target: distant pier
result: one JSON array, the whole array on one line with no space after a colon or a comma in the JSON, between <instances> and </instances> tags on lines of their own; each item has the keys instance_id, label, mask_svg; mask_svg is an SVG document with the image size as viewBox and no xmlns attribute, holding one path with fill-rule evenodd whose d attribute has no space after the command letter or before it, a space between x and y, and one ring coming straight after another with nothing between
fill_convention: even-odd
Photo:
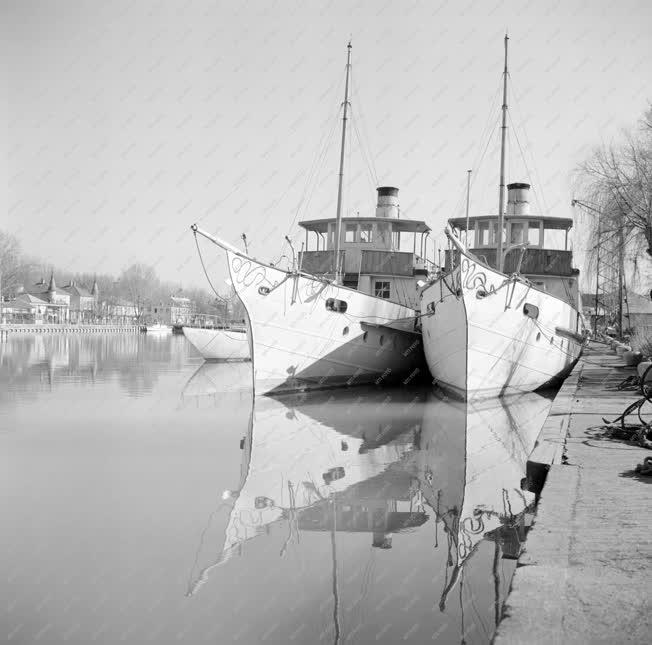
<instances>
[{"instance_id":1,"label":"distant pier","mask_svg":"<svg viewBox=\"0 0 652 645\"><path fill-rule=\"evenodd\" d=\"M501 621L494 643L498 645L569 643L649 643L652 630L649 596L652 555L652 517L649 511L652 477L637 474L634 470L652 452L632 443L604 436L604 419L614 420L632 403L642 398L640 390L618 388L626 378L636 373L634 367L625 367L623 359L601 344L592 343L558 393L529 464L535 473L547 470L534 524L519 562L505 606L505 618ZM642 412L644 420L650 420L651 407L647 403ZM640 423L634 413L625 420L629 424Z\"/></svg>"}]
</instances>

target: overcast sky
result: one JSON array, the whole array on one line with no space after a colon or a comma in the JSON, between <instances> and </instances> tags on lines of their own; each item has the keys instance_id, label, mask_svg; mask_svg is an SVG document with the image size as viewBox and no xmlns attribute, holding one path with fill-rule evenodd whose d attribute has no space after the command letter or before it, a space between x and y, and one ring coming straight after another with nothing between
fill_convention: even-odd
<instances>
[{"instance_id":1,"label":"overcast sky","mask_svg":"<svg viewBox=\"0 0 652 645\"><path fill-rule=\"evenodd\" d=\"M532 210L570 217L571 172L596 144L616 138L620 129L634 125L652 98L652 4L648 0L533 2L436 1L372 2L79 1L3 0L1 16L7 134L1 138L3 182L0 227L17 235L26 251L59 266L81 271L116 272L135 260L155 265L160 276L190 285L205 286L189 226L194 222L236 244L245 232L253 254L267 261L279 256L286 233L301 241L295 220L335 216L339 135L336 120L342 99L347 40L353 40L353 112L355 127L350 130L344 214L374 214L375 184L399 186L402 216L425 220L438 233L449 217L463 214L466 170L473 167L472 215L497 211L498 137L497 122L505 29L510 34L510 145L508 181L529 180L537 190ZM488 122L493 133L480 166ZM317 158L320 170L312 183L310 170ZM356 132L369 152L361 154Z\"/></svg>"}]
</instances>

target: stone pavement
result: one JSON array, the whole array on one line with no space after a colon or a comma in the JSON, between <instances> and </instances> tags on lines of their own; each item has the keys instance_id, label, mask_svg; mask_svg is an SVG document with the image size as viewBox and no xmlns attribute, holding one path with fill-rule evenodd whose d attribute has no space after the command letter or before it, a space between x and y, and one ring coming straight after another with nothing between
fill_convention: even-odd
<instances>
[{"instance_id":1,"label":"stone pavement","mask_svg":"<svg viewBox=\"0 0 652 645\"><path fill-rule=\"evenodd\" d=\"M652 477L637 476L632 471L651 451L616 440L599 437L592 428L603 425L602 418L613 419L641 395L636 391L619 391L616 386L636 370L623 367L623 361L605 346L592 343L576 367L572 376L579 370L579 378L569 378L558 394L570 400L565 463L551 466L540 500L534 525L529 534L505 607L505 614L495 638L496 645L595 643L652 643ZM652 420L652 405L645 405L644 418ZM629 421L639 422L635 414Z\"/></svg>"}]
</instances>

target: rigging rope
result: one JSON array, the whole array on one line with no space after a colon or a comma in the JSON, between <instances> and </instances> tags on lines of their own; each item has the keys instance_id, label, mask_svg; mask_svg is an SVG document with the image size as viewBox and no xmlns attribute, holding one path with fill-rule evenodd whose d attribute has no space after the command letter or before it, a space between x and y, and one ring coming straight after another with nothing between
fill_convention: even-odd
<instances>
[{"instance_id":1,"label":"rigging rope","mask_svg":"<svg viewBox=\"0 0 652 645\"><path fill-rule=\"evenodd\" d=\"M548 214L549 210L543 187L536 164L537 163L533 163L534 172L533 176L540 187L539 191L533 191L539 208L542 206L538 203L538 193L540 192L542 202L545 209L541 214ZM513 81L510 73L509 77L512 88L513 104L516 109L515 112L521 113L520 104L517 99L516 86ZM529 140L523 120L519 118L520 126L524 136L526 147L532 151L533 147ZM514 123L513 125L514 132L516 130ZM522 152L523 158L525 164L525 159ZM532 160L534 161L534 156L532 156Z\"/></svg>"},{"instance_id":2,"label":"rigging rope","mask_svg":"<svg viewBox=\"0 0 652 645\"><path fill-rule=\"evenodd\" d=\"M378 174L375 166L373 154L371 152L370 138L366 132L364 113L362 107L362 102L356 86L354 83L354 76L352 72L351 77L351 81L352 97L355 93L355 100L360 107L358 111L360 115L362 134L360 142L361 151L366 155L369 162L369 167L372 174L372 178L375 183L374 189L379 185ZM366 145L366 153L365 150L365 143Z\"/></svg>"},{"instance_id":3,"label":"rigging rope","mask_svg":"<svg viewBox=\"0 0 652 645\"><path fill-rule=\"evenodd\" d=\"M203 270L207 280L210 286L217 298L226 303L231 303L234 299L234 295L232 295L228 298L225 298L218 293L213 284L208 274L197 238L197 232L193 230L193 233L198 253Z\"/></svg>"}]
</instances>

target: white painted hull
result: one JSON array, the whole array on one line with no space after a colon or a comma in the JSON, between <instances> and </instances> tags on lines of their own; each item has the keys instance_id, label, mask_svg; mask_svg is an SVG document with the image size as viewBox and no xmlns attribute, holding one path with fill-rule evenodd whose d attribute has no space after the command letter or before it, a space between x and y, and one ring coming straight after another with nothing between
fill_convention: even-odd
<instances>
[{"instance_id":1,"label":"white painted hull","mask_svg":"<svg viewBox=\"0 0 652 645\"><path fill-rule=\"evenodd\" d=\"M422 294L422 327L426 359L432 375L440 386L463 398L470 399L509 395L536 390L564 379L580 355L583 346L580 340L558 333L559 327L581 334L581 317L574 307L558 298L519 281L509 280L505 276L463 255L461 264L449 275L427 287ZM537 307L539 311L537 320L524 314L525 304ZM488 293L485 297L477 298L478 291Z\"/></svg>"},{"instance_id":2,"label":"white painted hull","mask_svg":"<svg viewBox=\"0 0 652 645\"><path fill-rule=\"evenodd\" d=\"M248 335L246 331L238 331L223 329L206 329L187 327L183 327L184 334L188 340L197 350L205 360L228 361L241 361L250 359L250 353Z\"/></svg>"},{"instance_id":3,"label":"white painted hull","mask_svg":"<svg viewBox=\"0 0 652 645\"><path fill-rule=\"evenodd\" d=\"M267 266L227 249L229 271L234 289L247 310L250 326L255 395L328 387L412 379L424 369L420 335L414 331L415 311L392 302L306 276L289 276L286 272ZM327 309L326 304L330 298L347 302L347 311L342 313Z\"/></svg>"}]
</instances>

